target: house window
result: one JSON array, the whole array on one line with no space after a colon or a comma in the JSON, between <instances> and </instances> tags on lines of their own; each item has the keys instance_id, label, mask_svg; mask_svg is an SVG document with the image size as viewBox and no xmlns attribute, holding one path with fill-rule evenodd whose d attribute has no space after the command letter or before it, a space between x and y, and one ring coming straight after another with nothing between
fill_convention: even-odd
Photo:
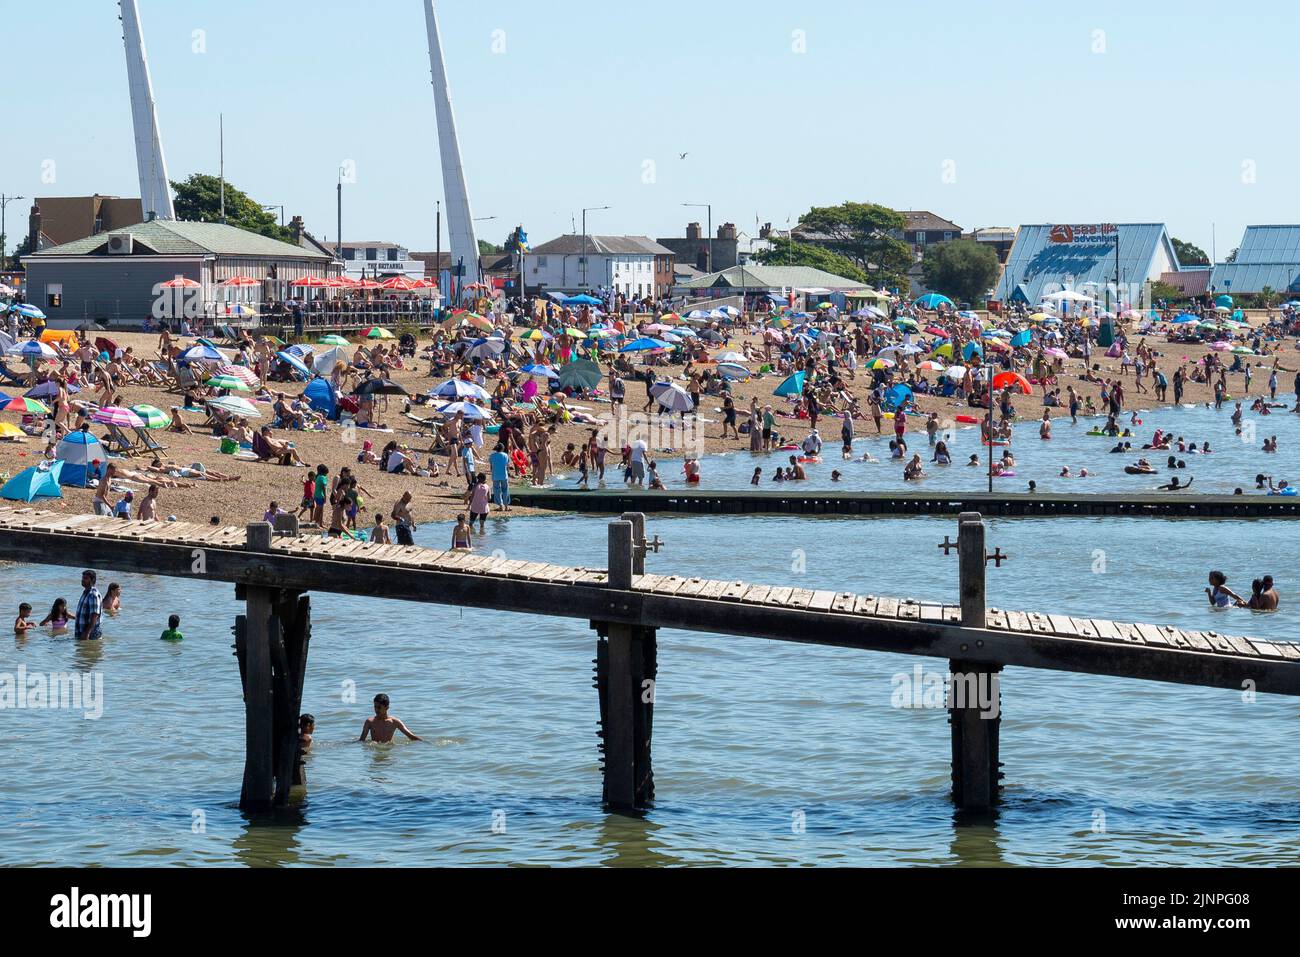
<instances>
[{"instance_id":1,"label":"house window","mask_svg":"<svg viewBox=\"0 0 1300 957\"><path fill-rule=\"evenodd\" d=\"M378 261L378 250L374 247L368 247L366 250L366 261Z\"/></svg>"},{"instance_id":2,"label":"house window","mask_svg":"<svg viewBox=\"0 0 1300 957\"><path fill-rule=\"evenodd\" d=\"M399 250L396 248L389 248L387 251L387 258L389 262L395 262L399 261Z\"/></svg>"},{"instance_id":3,"label":"house window","mask_svg":"<svg viewBox=\"0 0 1300 957\"><path fill-rule=\"evenodd\" d=\"M945 231L944 236L944 241L946 242L952 240L952 231Z\"/></svg>"},{"instance_id":4,"label":"house window","mask_svg":"<svg viewBox=\"0 0 1300 957\"><path fill-rule=\"evenodd\" d=\"M356 261L356 249L351 247L345 247L342 251L344 260L351 261Z\"/></svg>"},{"instance_id":5,"label":"house window","mask_svg":"<svg viewBox=\"0 0 1300 957\"><path fill-rule=\"evenodd\" d=\"M926 244L926 233L922 232L918 232L916 235L916 245L923 246Z\"/></svg>"},{"instance_id":6,"label":"house window","mask_svg":"<svg viewBox=\"0 0 1300 957\"><path fill-rule=\"evenodd\" d=\"M60 308L62 304L62 285L50 283L46 287L46 304L47 308Z\"/></svg>"},{"instance_id":7,"label":"house window","mask_svg":"<svg viewBox=\"0 0 1300 957\"><path fill-rule=\"evenodd\" d=\"M536 268L547 268L547 256L538 256L536 259Z\"/></svg>"}]
</instances>

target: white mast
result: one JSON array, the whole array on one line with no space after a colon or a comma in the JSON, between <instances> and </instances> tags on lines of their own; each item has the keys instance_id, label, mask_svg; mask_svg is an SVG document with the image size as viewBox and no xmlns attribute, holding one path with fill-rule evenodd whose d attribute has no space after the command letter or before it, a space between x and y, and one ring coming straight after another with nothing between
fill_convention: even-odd
<instances>
[{"instance_id":1,"label":"white mast","mask_svg":"<svg viewBox=\"0 0 1300 957\"><path fill-rule=\"evenodd\" d=\"M137 7L136 0L119 0L125 48L142 207L145 219L175 220L175 214L157 119L154 97Z\"/></svg>"},{"instance_id":2,"label":"white mast","mask_svg":"<svg viewBox=\"0 0 1300 957\"><path fill-rule=\"evenodd\" d=\"M422 0L425 8L432 82L434 93L450 244L450 258L453 277L458 263L463 262L465 271L461 286L478 280L479 253L473 222L464 168L461 159L454 115L434 4L434 0Z\"/></svg>"}]
</instances>

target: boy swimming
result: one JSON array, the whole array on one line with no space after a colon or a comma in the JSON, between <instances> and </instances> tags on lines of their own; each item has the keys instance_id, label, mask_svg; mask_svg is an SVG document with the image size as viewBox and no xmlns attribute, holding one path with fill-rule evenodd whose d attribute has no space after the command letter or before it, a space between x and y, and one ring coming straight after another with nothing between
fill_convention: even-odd
<instances>
[{"instance_id":1,"label":"boy swimming","mask_svg":"<svg viewBox=\"0 0 1300 957\"><path fill-rule=\"evenodd\" d=\"M386 694L380 693L375 696L374 701L375 716L365 720L359 741L364 742L368 736L376 743L387 743L392 741L396 731L400 731L411 741L423 740L410 732L401 720L388 714L389 698Z\"/></svg>"},{"instance_id":2,"label":"boy swimming","mask_svg":"<svg viewBox=\"0 0 1300 957\"><path fill-rule=\"evenodd\" d=\"M14 631L17 636L25 636L28 631L37 627L35 622L31 621L30 617L32 610L32 606L27 603L21 603L18 610L18 614L14 624Z\"/></svg>"}]
</instances>

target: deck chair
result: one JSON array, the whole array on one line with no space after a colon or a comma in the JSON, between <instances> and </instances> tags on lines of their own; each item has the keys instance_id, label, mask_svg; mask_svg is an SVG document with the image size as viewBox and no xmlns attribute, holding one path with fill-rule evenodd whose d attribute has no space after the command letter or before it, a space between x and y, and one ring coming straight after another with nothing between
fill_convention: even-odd
<instances>
[{"instance_id":1,"label":"deck chair","mask_svg":"<svg viewBox=\"0 0 1300 957\"><path fill-rule=\"evenodd\" d=\"M137 444L141 452L163 452L167 450L167 447L159 443L152 435L149 430L134 426L133 430L138 439Z\"/></svg>"},{"instance_id":2,"label":"deck chair","mask_svg":"<svg viewBox=\"0 0 1300 957\"><path fill-rule=\"evenodd\" d=\"M111 453L117 453L129 456L139 454L141 450L136 442L124 434L119 426L107 425L108 434L105 443L107 450Z\"/></svg>"}]
</instances>

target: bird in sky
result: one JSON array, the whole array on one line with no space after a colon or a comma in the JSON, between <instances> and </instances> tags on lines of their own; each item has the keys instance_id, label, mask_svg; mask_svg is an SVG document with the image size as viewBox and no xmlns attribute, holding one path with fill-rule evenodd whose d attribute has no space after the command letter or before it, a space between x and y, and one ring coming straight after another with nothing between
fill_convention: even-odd
<instances>
[{"instance_id":1,"label":"bird in sky","mask_svg":"<svg viewBox=\"0 0 1300 957\"><path fill-rule=\"evenodd\" d=\"M684 152L679 154L679 157L681 160L685 160L689 154L689 152Z\"/></svg>"}]
</instances>

